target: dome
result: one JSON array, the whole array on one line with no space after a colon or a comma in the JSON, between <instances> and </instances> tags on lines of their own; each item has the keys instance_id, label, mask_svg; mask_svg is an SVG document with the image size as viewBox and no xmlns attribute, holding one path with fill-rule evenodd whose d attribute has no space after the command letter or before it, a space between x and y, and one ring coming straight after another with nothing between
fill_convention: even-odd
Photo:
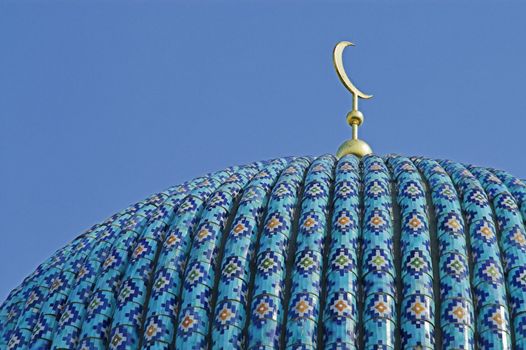
<instances>
[{"instance_id":1,"label":"dome","mask_svg":"<svg viewBox=\"0 0 526 350\"><path fill-rule=\"evenodd\" d=\"M133 205L83 233L44 262L11 293L0 309L0 349L288 349L524 349L526 341L526 240L523 218L526 213L526 185L504 171L464 165L446 160L369 155L359 158L350 154L338 160L330 154L318 157L289 157L229 168L177 185Z\"/></svg>"}]
</instances>

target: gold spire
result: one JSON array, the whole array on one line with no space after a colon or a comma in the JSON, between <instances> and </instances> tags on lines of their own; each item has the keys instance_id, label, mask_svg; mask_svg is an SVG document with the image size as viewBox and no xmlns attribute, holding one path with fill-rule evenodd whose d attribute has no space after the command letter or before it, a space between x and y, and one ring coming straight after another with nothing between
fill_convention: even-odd
<instances>
[{"instance_id":1,"label":"gold spire","mask_svg":"<svg viewBox=\"0 0 526 350\"><path fill-rule=\"evenodd\" d=\"M362 113L358 109L358 104L359 98L368 99L374 96L363 93L350 80L345 71L343 64L342 56L344 49L348 46L354 46L353 43L346 41L340 41L335 47L333 53L333 63L340 80L353 96L353 101L352 110L347 115L347 122L352 128L352 139L345 141L339 148L336 154L338 159L348 154L353 154L359 157L372 153L372 150L368 144L362 140L358 139L358 128L363 122L364 118Z\"/></svg>"}]
</instances>

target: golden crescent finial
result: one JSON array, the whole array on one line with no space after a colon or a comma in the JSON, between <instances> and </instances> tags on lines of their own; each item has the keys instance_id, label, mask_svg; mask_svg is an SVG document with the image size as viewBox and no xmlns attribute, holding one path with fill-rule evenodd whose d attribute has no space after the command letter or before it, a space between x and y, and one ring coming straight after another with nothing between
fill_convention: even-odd
<instances>
[{"instance_id":1,"label":"golden crescent finial","mask_svg":"<svg viewBox=\"0 0 526 350\"><path fill-rule=\"evenodd\" d=\"M353 154L359 157L372 153L370 146L365 142L359 139L358 138L358 128L363 122L363 114L358 109L358 98L368 99L374 96L362 92L352 83L345 71L342 58L344 49L349 46L354 46L354 44L348 41L340 41L335 47L333 53L333 60L334 66L340 80L353 96L353 104L352 111L348 113L347 120L352 129L352 139L345 141L340 147L337 152L337 158L339 159L348 154Z\"/></svg>"},{"instance_id":2,"label":"golden crescent finial","mask_svg":"<svg viewBox=\"0 0 526 350\"><path fill-rule=\"evenodd\" d=\"M368 99L373 97L373 95L366 94L361 91L352 83L347 74L344 67L342 58L344 49L349 46L354 46L353 42L345 41L340 41L335 47L333 53L333 60L334 66L340 80L353 96L353 111L358 109L357 103L359 98Z\"/></svg>"}]
</instances>

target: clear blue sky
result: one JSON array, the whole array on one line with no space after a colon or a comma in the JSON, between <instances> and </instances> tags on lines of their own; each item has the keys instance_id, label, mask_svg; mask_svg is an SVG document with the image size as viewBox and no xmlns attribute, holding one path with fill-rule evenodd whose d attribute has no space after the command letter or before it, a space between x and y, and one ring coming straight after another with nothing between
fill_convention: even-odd
<instances>
[{"instance_id":1,"label":"clear blue sky","mask_svg":"<svg viewBox=\"0 0 526 350\"><path fill-rule=\"evenodd\" d=\"M0 2L0 221L0 300L50 254L90 226L134 202L174 184L226 166L286 155L334 153L341 142L351 135L344 119L352 101L332 69L331 54L334 43L346 39L356 42L358 47L346 50L345 61L351 76L360 88L376 96L361 104L366 120L360 134L380 154L396 152L407 155L423 155L507 169L518 176L526 177L524 157L526 56L525 4L509 1L232 1L178 1L13 1Z\"/></svg>"}]
</instances>

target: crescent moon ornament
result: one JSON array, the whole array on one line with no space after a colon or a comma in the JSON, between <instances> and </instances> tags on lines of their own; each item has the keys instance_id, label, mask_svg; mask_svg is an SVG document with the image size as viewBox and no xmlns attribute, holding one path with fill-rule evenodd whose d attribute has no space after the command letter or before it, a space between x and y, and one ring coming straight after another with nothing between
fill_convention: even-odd
<instances>
[{"instance_id":1,"label":"crescent moon ornament","mask_svg":"<svg viewBox=\"0 0 526 350\"><path fill-rule=\"evenodd\" d=\"M344 67L343 62L343 52L346 47L351 46L355 46L352 42L346 41L340 41L335 47L333 51L333 61L335 69L340 80L353 96L353 110L358 110L358 98L369 99L374 96L365 93L361 91L352 83L347 74Z\"/></svg>"},{"instance_id":2,"label":"crescent moon ornament","mask_svg":"<svg viewBox=\"0 0 526 350\"><path fill-rule=\"evenodd\" d=\"M345 86L352 94L364 99L368 99L374 96L370 95L364 93L357 88L351 81L347 75L344 68L343 61L343 57L342 59L344 49L349 46L356 46L352 42L346 41L340 41L335 47L333 53L333 58L334 66L339 77L341 81Z\"/></svg>"},{"instance_id":3,"label":"crescent moon ornament","mask_svg":"<svg viewBox=\"0 0 526 350\"><path fill-rule=\"evenodd\" d=\"M373 98L373 96L365 93L360 90L352 83L345 70L343 64L343 58L342 58L344 49L349 46L354 46L354 44L348 41L340 41L335 47L333 51L333 61L335 69L340 80L346 88L350 91L353 96L353 102L352 111L347 114L347 121L352 128L352 139L345 141L338 150L336 155L338 159L349 154L353 154L359 157L372 153L372 150L368 144L358 138L358 128L363 122L364 118L362 113L358 109L358 98L367 99Z\"/></svg>"}]
</instances>

